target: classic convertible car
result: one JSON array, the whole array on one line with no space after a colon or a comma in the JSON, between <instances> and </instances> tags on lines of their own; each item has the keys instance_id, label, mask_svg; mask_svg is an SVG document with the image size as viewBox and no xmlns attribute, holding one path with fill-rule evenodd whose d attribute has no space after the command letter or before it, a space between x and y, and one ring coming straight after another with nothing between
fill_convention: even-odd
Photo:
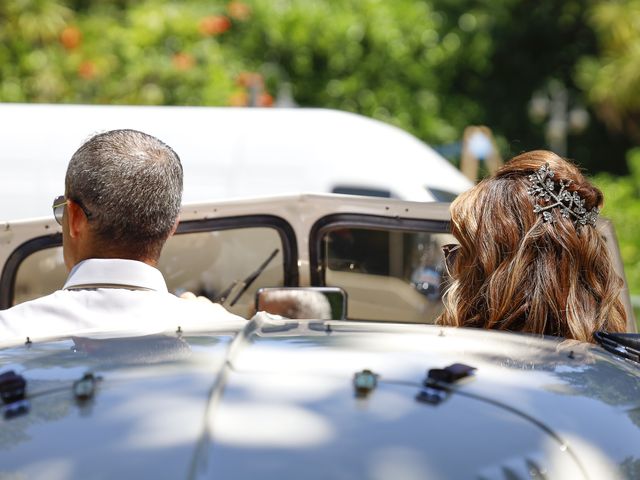
<instances>
[{"instance_id":1,"label":"classic convertible car","mask_svg":"<svg viewBox=\"0 0 640 480\"><path fill-rule=\"evenodd\" d=\"M506 479L640 478L640 356L628 297L623 298L629 315L629 335L598 335L602 346L533 335L442 327L432 324L440 311L444 270L440 246L453 241L448 231L448 205L341 196L301 195L184 206L178 231L165 248L160 265L172 292L195 291L250 319L242 331L194 330L183 327L178 317L172 330L133 335L123 332L102 332L69 338L53 338L0 348L0 392L3 402L0 424L0 478L343 478L384 479L445 478ZM0 225L0 308L59 289L64 280L59 228L51 218ZM331 317L289 319L255 310L265 292L291 292L290 287L324 287L306 291L327 294ZM607 238L620 269L619 257L611 224L603 220L597 226ZM346 291L346 306L329 295Z\"/></svg>"}]
</instances>

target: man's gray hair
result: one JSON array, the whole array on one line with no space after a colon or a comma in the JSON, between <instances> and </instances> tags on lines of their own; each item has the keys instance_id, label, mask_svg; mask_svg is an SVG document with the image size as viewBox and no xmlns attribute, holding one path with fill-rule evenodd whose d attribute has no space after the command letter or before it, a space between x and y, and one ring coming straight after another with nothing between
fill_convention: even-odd
<instances>
[{"instance_id":1,"label":"man's gray hair","mask_svg":"<svg viewBox=\"0 0 640 480\"><path fill-rule=\"evenodd\" d=\"M183 185L183 172L179 157L173 149L153 136L134 130L114 130L93 136L75 152L68 165L65 181L65 197L82 204L91 214L90 225L100 240L116 247L144 254L153 253L158 255L164 242L171 233L180 209Z\"/></svg>"},{"instance_id":2,"label":"man's gray hair","mask_svg":"<svg viewBox=\"0 0 640 480\"><path fill-rule=\"evenodd\" d=\"M266 301L263 302L264 310L270 313L293 319L305 319L328 320L332 319L332 313L330 303L323 293L316 291L301 289L283 289L263 292Z\"/></svg>"}]
</instances>

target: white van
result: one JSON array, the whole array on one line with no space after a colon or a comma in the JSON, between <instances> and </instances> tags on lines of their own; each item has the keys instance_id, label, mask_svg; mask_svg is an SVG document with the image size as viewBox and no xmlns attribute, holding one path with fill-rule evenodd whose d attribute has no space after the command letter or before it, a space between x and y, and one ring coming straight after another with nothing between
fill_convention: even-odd
<instances>
[{"instance_id":1,"label":"white van","mask_svg":"<svg viewBox=\"0 0 640 480\"><path fill-rule=\"evenodd\" d=\"M158 137L173 147L181 157L185 173L184 203L210 200L301 192L322 193L342 193L395 198L412 201L448 201L471 186L470 182L444 158L418 139L396 127L355 114L323 109L264 109L201 107L106 106L27 104L0 104L0 156L2 172L0 219L9 220L50 215L51 200L64 191L64 176L69 158L84 140L98 132L120 128L137 129Z\"/></svg>"}]
</instances>

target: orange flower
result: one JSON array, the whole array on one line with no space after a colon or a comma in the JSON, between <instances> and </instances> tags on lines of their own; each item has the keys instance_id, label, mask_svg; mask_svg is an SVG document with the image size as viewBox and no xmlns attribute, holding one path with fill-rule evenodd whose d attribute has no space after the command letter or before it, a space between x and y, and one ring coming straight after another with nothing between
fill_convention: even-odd
<instances>
[{"instance_id":1,"label":"orange flower","mask_svg":"<svg viewBox=\"0 0 640 480\"><path fill-rule=\"evenodd\" d=\"M262 107L272 107L274 102L274 100L272 96L268 93L263 93L259 96L258 101L258 105Z\"/></svg>"},{"instance_id":2,"label":"orange flower","mask_svg":"<svg viewBox=\"0 0 640 480\"><path fill-rule=\"evenodd\" d=\"M79 29L75 27L70 26L63 29L60 35L59 39L62 44L66 49L70 50L74 49L80 45L82 39L82 35Z\"/></svg>"},{"instance_id":3,"label":"orange flower","mask_svg":"<svg viewBox=\"0 0 640 480\"><path fill-rule=\"evenodd\" d=\"M201 33L206 36L212 36L219 35L227 31L231 26L231 22L226 16L222 15L210 15L202 18L199 24L199 29Z\"/></svg>"},{"instance_id":4,"label":"orange flower","mask_svg":"<svg viewBox=\"0 0 640 480\"><path fill-rule=\"evenodd\" d=\"M244 21L250 17L251 13L251 8L246 4L239 1L231 1L227 6L227 10L230 17L237 20Z\"/></svg>"},{"instance_id":5,"label":"orange flower","mask_svg":"<svg viewBox=\"0 0 640 480\"><path fill-rule=\"evenodd\" d=\"M232 94L229 98L229 105L232 106L237 107L248 106L248 94L243 91L239 91Z\"/></svg>"},{"instance_id":6,"label":"orange flower","mask_svg":"<svg viewBox=\"0 0 640 480\"><path fill-rule=\"evenodd\" d=\"M175 53L172 58L172 61L175 68L185 71L191 69L195 64L195 60L192 55L182 52Z\"/></svg>"},{"instance_id":7,"label":"orange flower","mask_svg":"<svg viewBox=\"0 0 640 480\"><path fill-rule=\"evenodd\" d=\"M236 78L236 84L240 86L246 87L253 86L263 86L263 81L262 76L258 73L245 71L240 73Z\"/></svg>"},{"instance_id":8,"label":"orange flower","mask_svg":"<svg viewBox=\"0 0 640 480\"><path fill-rule=\"evenodd\" d=\"M89 60L86 60L81 63L78 68L78 75L82 78L87 80L91 79L95 77L97 73L97 69L95 63Z\"/></svg>"}]
</instances>

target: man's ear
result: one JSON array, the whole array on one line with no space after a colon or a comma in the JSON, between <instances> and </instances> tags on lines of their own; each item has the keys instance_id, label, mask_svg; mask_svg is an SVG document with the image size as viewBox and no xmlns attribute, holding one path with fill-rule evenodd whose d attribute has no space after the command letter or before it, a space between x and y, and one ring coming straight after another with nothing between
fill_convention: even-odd
<instances>
[{"instance_id":1,"label":"man's ear","mask_svg":"<svg viewBox=\"0 0 640 480\"><path fill-rule=\"evenodd\" d=\"M69 230L69 236L72 238L77 238L81 234L86 231L88 224L88 219L78 204L72 200L67 200L67 218Z\"/></svg>"},{"instance_id":2,"label":"man's ear","mask_svg":"<svg viewBox=\"0 0 640 480\"><path fill-rule=\"evenodd\" d=\"M175 222L169 235L169 237L173 236L177 229L179 224L179 217L177 217Z\"/></svg>"}]
</instances>

